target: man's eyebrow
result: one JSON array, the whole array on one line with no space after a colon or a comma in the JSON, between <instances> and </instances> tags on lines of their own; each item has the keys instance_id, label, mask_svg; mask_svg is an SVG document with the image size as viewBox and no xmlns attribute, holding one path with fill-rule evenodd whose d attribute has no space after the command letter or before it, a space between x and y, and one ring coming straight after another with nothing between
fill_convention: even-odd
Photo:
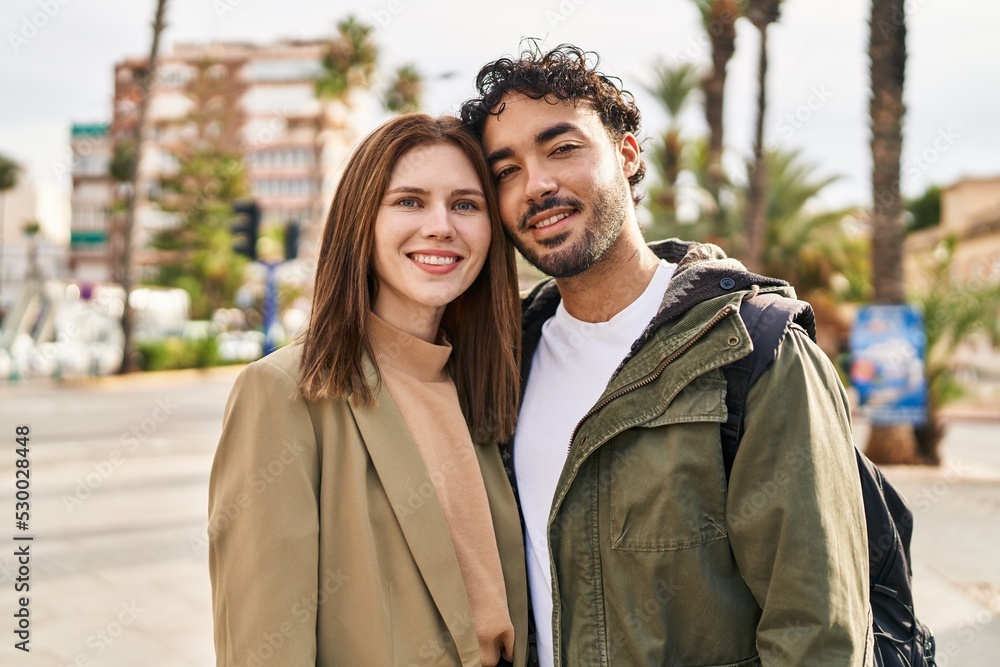
<instances>
[{"instance_id":1,"label":"man's eyebrow","mask_svg":"<svg viewBox=\"0 0 1000 667\"><path fill-rule=\"evenodd\" d=\"M545 143L560 135L580 129L575 125L568 122L561 122L543 130L536 135L535 140L536 145L540 145Z\"/></svg>"},{"instance_id":2,"label":"man's eyebrow","mask_svg":"<svg viewBox=\"0 0 1000 667\"><path fill-rule=\"evenodd\" d=\"M496 162L510 157L513 155L513 151L509 148L501 148L490 153L486 158L487 165L491 168Z\"/></svg>"},{"instance_id":3,"label":"man's eyebrow","mask_svg":"<svg viewBox=\"0 0 1000 667\"><path fill-rule=\"evenodd\" d=\"M577 126L568 122L561 122L544 129L535 136L534 143L537 145L541 145L563 134L580 130ZM512 156L514 152L509 147L506 147L495 150L486 157L487 164L491 167L497 162Z\"/></svg>"}]
</instances>

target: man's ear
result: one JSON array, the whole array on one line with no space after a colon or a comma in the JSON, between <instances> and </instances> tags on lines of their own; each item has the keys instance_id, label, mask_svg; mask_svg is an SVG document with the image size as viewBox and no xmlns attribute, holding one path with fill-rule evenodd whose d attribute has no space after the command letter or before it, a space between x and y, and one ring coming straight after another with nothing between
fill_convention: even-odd
<instances>
[{"instance_id":1,"label":"man's ear","mask_svg":"<svg viewBox=\"0 0 1000 667\"><path fill-rule=\"evenodd\" d=\"M619 142L618 148L622 164L622 169L626 178L629 178L636 173L639 168L641 157L641 152L636 137L631 133L626 132Z\"/></svg>"}]
</instances>

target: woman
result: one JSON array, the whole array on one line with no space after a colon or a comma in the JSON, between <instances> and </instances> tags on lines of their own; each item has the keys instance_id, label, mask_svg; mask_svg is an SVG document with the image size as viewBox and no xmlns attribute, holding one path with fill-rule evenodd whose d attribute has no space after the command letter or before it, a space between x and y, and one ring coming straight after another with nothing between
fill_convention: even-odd
<instances>
[{"instance_id":1,"label":"woman","mask_svg":"<svg viewBox=\"0 0 1000 667\"><path fill-rule=\"evenodd\" d=\"M519 318L513 255L502 234L490 175L477 142L453 119L415 115L397 117L369 135L349 160L335 195L322 240L310 323L303 339L252 364L240 374L230 397L209 486L210 558L218 665L470 665L525 664L527 608L523 545L518 514L495 443L512 435L517 403Z\"/></svg>"}]
</instances>

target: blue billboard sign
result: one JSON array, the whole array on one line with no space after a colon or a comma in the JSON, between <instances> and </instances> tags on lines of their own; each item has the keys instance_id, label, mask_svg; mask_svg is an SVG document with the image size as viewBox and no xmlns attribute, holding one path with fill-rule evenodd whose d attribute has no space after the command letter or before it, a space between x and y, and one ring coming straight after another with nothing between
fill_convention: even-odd
<instances>
[{"instance_id":1,"label":"blue billboard sign","mask_svg":"<svg viewBox=\"0 0 1000 667\"><path fill-rule=\"evenodd\" d=\"M925 373L926 339L922 315L915 307L904 305L872 305L860 309L850 336L850 344L852 355L851 380L859 395L859 400L865 414L876 424L905 423L924 423L926 419L926 386Z\"/></svg>"}]
</instances>

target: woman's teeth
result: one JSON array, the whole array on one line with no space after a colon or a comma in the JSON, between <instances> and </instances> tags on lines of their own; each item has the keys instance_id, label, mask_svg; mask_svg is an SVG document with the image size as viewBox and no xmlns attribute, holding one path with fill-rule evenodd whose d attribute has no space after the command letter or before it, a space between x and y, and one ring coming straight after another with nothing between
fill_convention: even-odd
<instances>
[{"instance_id":1,"label":"woman's teeth","mask_svg":"<svg viewBox=\"0 0 1000 667\"><path fill-rule=\"evenodd\" d=\"M436 265L448 265L456 263L460 258L456 256L441 256L417 254L410 255L414 261L425 264Z\"/></svg>"}]
</instances>

